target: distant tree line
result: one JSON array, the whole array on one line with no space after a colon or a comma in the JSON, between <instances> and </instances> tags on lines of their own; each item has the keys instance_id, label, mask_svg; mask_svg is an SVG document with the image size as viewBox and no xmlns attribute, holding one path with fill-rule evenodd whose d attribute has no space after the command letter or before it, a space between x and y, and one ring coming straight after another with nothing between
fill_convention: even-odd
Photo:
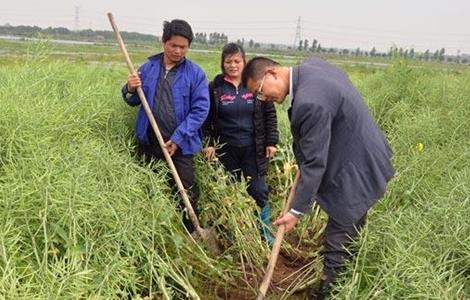
<instances>
[{"instance_id":1,"label":"distant tree line","mask_svg":"<svg viewBox=\"0 0 470 300\"><path fill-rule=\"evenodd\" d=\"M83 41L110 41L115 39L114 31L102 30L93 30L89 29L76 31L73 31L63 27L51 27L43 28L36 26L26 26L22 25L18 26L4 25L0 27L0 35L10 35L22 37L36 37L39 35L43 35L51 37L55 39L63 39ZM123 31L120 33L125 41L133 41L154 42L158 38L154 35Z\"/></svg>"},{"instance_id":2,"label":"distant tree line","mask_svg":"<svg viewBox=\"0 0 470 300\"><path fill-rule=\"evenodd\" d=\"M463 58L459 55L455 56L445 56L445 48L438 49L434 51L428 49L423 52L418 52L413 48L407 49L395 47L390 47L389 52L380 52L374 47L370 50L365 50L358 48L354 50L349 49L329 48L324 47L315 39L313 39L311 45L308 39L300 40L296 50L305 52L308 51L318 53L334 54L359 57L373 57L394 58L396 57L408 59L413 59L425 61L441 61L461 63L466 63L470 62L468 58Z\"/></svg>"},{"instance_id":3,"label":"distant tree line","mask_svg":"<svg viewBox=\"0 0 470 300\"><path fill-rule=\"evenodd\" d=\"M197 32L194 36L194 40L192 40L196 43L208 45L218 45L216 44L222 45L228 43L228 36L223 33L214 32L207 35L207 33Z\"/></svg>"},{"instance_id":4,"label":"distant tree line","mask_svg":"<svg viewBox=\"0 0 470 300\"><path fill-rule=\"evenodd\" d=\"M407 49L395 47L390 47L389 51L385 52L380 52L374 47L370 50L366 50L359 48L353 49L344 49L322 46L320 42L316 39L309 40L305 39L299 41L298 47L286 47L289 51L309 52L323 54L333 54L345 56L360 57L373 57L392 58L396 57L426 61L441 61L461 63L470 63L469 55L462 57L459 54L456 56L445 55L445 48L438 49L434 51L428 49L423 52L418 52L413 48ZM95 42L106 41L114 41L115 37L113 31L107 30L95 30L89 29L73 31L63 27L51 27L43 28L36 26L12 26L7 24L0 27L0 35L10 35L22 37L36 37L39 35L44 35L56 39L64 39L82 41L91 41ZM208 34L203 32L196 32L194 38L194 43L204 45L223 45L228 43L228 37L225 33L213 32ZM154 43L159 38L153 35L134 32L121 31L121 34L124 40L130 42L143 42ZM247 41L243 37L235 42L246 48L257 49L261 48L275 50L283 50L280 45L270 44L261 44L251 39Z\"/></svg>"},{"instance_id":5,"label":"distant tree line","mask_svg":"<svg viewBox=\"0 0 470 300\"><path fill-rule=\"evenodd\" d=\"M115 38L114 32L109 30L96 30L88 29L76 31L73 31L63 27L51 27L43 28L36 26L26 26L22 25L18 26L4 25L0 27L0 35L9 35L23 37L36 37L39 35L44 35L56 39L64 39L84 41L113 41ZM195 34L193 42L201 44L212 45L220 44L221 45L228 43L228 38L227 34L215 32L207 34L206 33L199 32ZM131 41L154 42L159 38L153 35L134 32L121 31L121 35L125 41Z\"/></svg>"},{"instance_id":6,"label":"distant tree line","mask_svg":"<svg viewBox=\"0 0 470 300\"><path fill-rule=\"evenodd\" d=\"M256 42L252 39L249 40L248 43L246 43L244 38L240 39L239 39L235 42L245 48L250 48L257 49L261 47L260 43Z\"/></svg>"}]
</instances>

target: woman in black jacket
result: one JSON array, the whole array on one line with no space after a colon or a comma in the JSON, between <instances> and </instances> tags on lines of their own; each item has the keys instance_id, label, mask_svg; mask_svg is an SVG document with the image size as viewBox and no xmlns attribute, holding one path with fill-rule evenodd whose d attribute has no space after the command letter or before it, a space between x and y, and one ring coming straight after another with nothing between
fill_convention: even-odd
<instances>
[{"instance_id":1,"label":"woman in black jacket","mask_svg":"<svg viewBox=\"0 0 470 300\"><path fill-rule=\"evenodd\" d=\"M278 136L276 111L272 102L263 102L254 98L253 94L241 85L241 75L246 62L244 48L234 43L229 43L223 47L221 63L222 74L217 75L209 85L211 105L209 115L204 126L205 135L208 139L208 147L204 149L207 158L212 159L217 155L226 169L235 173L239 179L242 174L249 182L247 191L254 199L261 210L261 219L264 224L263 231L265 239L271 243L272 238L267 227L270 222L270 207L268 201L268 187L266 181L266 175L269 161L275 154L277 150ZM222 145L219 150L214 147L215 141Z\"/></svg>"}]
</instances>

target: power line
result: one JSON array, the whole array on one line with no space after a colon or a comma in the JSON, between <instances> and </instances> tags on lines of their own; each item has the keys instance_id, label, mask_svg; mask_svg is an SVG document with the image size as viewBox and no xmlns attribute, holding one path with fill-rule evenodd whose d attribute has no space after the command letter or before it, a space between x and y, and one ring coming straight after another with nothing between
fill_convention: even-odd
<instances>
[{"instance_id":1,"label":"power line","mask_svg":"<svg viewBox=\"0 0 470 300\"><path fill-rule=\"evenodd\" d=\"M384 33L390 33L402 36L408 36L411 34L431 36L431 37L442 36L470 37L470 34L466 34L453 32L433 32L411 31L407 29L406 31L394 30L383 28L364 27L352 25L346 25L330 24L302 19L300 25L301 31L301 35L305 35L305 30L314 33L318 31L325 32L338 32L349 36L349 32L364 32L360 34L377 37L384 36ZM215 19L213 20L197 20L191 20L192 27L200 27L196 24L206 24L200 29L209 30L220 30L221 28L225 30L240 30L244 29L251 30L269 30L292 29L292 26L278 26L281 24L292 24L294 21L286 19L282 20L253 21L247 20L243 22L244 27L240 27L236 22L230 23L225 20L223 21ZM32 17L36 20L49 20L58 16L71 16L70 13L58 10L52 11L48 11L39 15L35 12L8 11L2 11L3 18L10 16L29 18ZM134 16L122 15L121 18L126 19L126 23L154 26L160 26L161 22L159 19ZM82 18L92 19L94 23L97 21L94 17L101 19L107 24L103 13L95 11L87 10L79 7L79 17ZM315 29L309 26L301 26L306 23L315 25ZM264 26L260 27L261 22ZM212 24L215 26L206 26ZM275 24L277 26L269 26Z\"/></svg>"},{"instance_id":2,"label":"power line","mask_svg":"<svg viewBox=\"0 0 470 300\"><path fill-rule=\"evenodd\" d=\"M438 35L443 36L447 36L452 35L462 37L470 37L470 34L466 34L451 32L439 32L411 31L407 28L406 30L402 30L382 28L374 27L364 27L353 25L347 24L343 25L322 23L306 20L304 22L316 25L316 28L320 27L324 27L342 32L347 31L356 31L375 32L376 34L391 33L403 35L411 35L409 34L434 36Z\"/></svg>"},{"instance_id":3,"label":"power line","mask_svg":"<svg viewBox=\"0 0 470 300\"><path fill-rule=\"evenodd\" d=\"M188 18L195 32L223 32L235 39L244 37L249 39L253 38L261 42L287 43L295 27L294 48L298 46L301 39L306 37L318 39L324 45L355 44L352 48L365 48L373 45L385 47L396 44L407 47L434 48L446 47L444 48L464 49L468 48L465 44L470 34L449 33L439 32L434 33L428 32L422 32L418 34L408 30L406 31L383 29L376 27L346 26L339 24L329 24L298 17L296 27L292 26L295 21L287 19L269 20L244 20L243 23L227 20L215 19L193 20ZM42 24L46 26L56 23L71 24L76 31L85 24L92 24L102 30L109 30L104 13L76 6L73 15L70 10L62 13L58 10L45 11L38 14L25 11L2 11L2 18L3 22L13 19L28 24ZM159 35L163 18L135 17L119 15L125 25L122 29L128 31L133 31Z\"/></svg>"},{"instance_id":4,"label":"power line","mask_svg":"<svg viewBox=\"0 0 470 300\"><path fill-rule=\"evenodd\" d=\"M79 31L79 26L80 22L79 24L80 19L79 14L79 8L80 10L79 6L75 6L75 18L74 29L75 31Z\"/></svg>"}]
</instances>

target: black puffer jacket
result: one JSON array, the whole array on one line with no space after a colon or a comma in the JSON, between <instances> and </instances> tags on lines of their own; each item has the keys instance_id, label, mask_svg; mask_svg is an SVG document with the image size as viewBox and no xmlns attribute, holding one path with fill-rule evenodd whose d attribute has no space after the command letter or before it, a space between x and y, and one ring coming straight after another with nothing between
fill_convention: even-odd
<instances>
[{"instance_id":1,"label":"black puffer jacket","mask_svg":"<svg viewBox=\"0 0 470 300\"><path fill-rule=\"evenodd\" d=\"M268 167L268 160L266 157L266 146L276 146L278 142L279 132L278 134L276 111L273 102L262 102L258 100L254 100L254 113L253 118L255 133L254 131L256 154L256 160L259 174L266 175ZM224 75L220 74L215 77L213 81L209 83L210 105L210 109L208 117L203 127L205 136L208 140L209 146L213 146L215 141L219 138L218 129L216 125L218 116L218 106L220 95L221 97L224 81Z\"/></svg>"}]
</instances>

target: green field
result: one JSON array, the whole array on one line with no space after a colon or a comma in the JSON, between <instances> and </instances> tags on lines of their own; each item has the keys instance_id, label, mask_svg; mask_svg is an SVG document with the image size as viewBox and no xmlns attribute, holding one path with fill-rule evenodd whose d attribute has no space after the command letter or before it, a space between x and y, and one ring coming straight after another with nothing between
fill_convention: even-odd
<instances>
[{"instance_id":1,"label":"green field","mask_svg":"<svg viewBox=\"0 0 470 300\"><path fill-rule=\"evenodd\" d=\"M181 224L173 195L166 179L166 166L162 163L144 165L134 154L133 126L136 109L126 105L119 94L126 77L126 68L116 45L74 46L36 42L32 43L0 41L0 215L0 299L254 299L266 265L270 248L259 238L255 204L245 192L245 183L236 183L216 164L197 158L197 179L199 184L203 225L215 228L224 251L220 256L213 255L190 239ZM392 145L397 173L384 198L370 212L369 221L356 246L357 258L351 262L335 287L334 299L470 299L470 162L470 69L466 67L389 60L387 65L376 65L359 61L348 62L330 58L347 72L364 97L372 113ZM321 270L320 241L326 216L317 209L288 234L282 250L283 257L277 270L268 299L303 299L306 286L318 281ZM294 175L286 107L277 107L281 137L280 151L270 167L269 182L272 189L273 219L280 210ZM210 79L219 71L219 53L194 51L188 56L202 66ZM155 51L151 46L130 45L129 50L135 63L141 63ZM294 64L303 58L276 56L283 64Z\"/></svg>"}]
</instances>

